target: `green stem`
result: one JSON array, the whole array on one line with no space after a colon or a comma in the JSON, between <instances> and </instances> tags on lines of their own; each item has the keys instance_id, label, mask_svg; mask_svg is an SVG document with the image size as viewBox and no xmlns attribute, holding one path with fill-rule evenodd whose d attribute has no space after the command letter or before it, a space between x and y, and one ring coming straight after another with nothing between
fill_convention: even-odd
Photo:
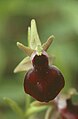
<instances>
[{"instance_id":1,"label":"green stem","mask_svg":"<svg viewBox=\"0 0 78 119\"><path fill-rule=\"evenodd\" d=\"M25 111L28 111L26 110L30 107L31 97L28 95L26 95L26 99L25 104L26 102L25 106L26 105Z\"/></svg>"},{"instance_id":2,"label":"green stem","mask_svg":"<svg viewBox=\"0 0 78 119\"><path fill-rule=\"evenodd\" d=\"M29 106L31 107L27 110L25 114L25 118L29 117L30 116L35 113L40 112L47 109L48 107L48 106L36 107L32 106L34 107Z\"/></svg>"},{"instance_id":3,"label":"green stem","mask_svg":"<svg viewBox=\"0 0 78 119\"><path fill-rule=\"evenodd\" d=\"M5 98L3 98L5 102L14 112L18 114L19 117L20 115L20 118L24 118L24 114L22 109L21 108L18 104L18 103L13 100L9 98L3 97Z\"/></svg>"}]
</instances>

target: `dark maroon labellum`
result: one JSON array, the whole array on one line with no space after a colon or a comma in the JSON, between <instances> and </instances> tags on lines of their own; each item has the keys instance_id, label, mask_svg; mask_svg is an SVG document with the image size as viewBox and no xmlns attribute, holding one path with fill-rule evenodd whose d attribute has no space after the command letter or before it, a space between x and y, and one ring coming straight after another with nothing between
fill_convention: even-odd
<instances>
[{"instance_id":1,"label":"dark maroon labellum","mask_svg":"<svg viewBox=\"0 0 78 119\"><path fill-rule=\"evenodd\" d=\"M60 71L59 70L59 69L54 66L49 66L48 63L48 56L46 52L44 50L43 53L40 55L39 56L35 53L33 53L32 58L33 69L30 70L26 73L24 81L24 88L25 92L32 96L34 98L38 100L38 101L45 102L49 102L49 101L54 99L59 93L64 86L65 82L64 83L64 78Z\"/></svg>"}]
</instances>

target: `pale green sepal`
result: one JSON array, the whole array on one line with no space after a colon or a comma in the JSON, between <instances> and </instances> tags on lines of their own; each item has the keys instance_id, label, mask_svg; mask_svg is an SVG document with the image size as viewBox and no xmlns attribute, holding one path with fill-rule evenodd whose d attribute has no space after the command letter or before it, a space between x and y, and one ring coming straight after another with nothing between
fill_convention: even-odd
<instances>
[{"instance_id":1,"label":"pale green sepal","mask_svg":"<svg viewBox=\"0 0 78 119\"><path fill-rule=\"evenodd\" d=\"M22 43L18 42L17 41L17 46L29 56L31 56L31 54L35 51L30 48L23 45Z\"/></svg>"},{"instance_id":2,"label":"pale green sepal","mask_svg":"<svg viewBox=\"0 0 78 119\"><path fill-rule=\"evenodd\" d=\"M34 19L32 19L31 22L31 37L29 43L30 48L32 49L36 49L37 45L41 45L41 44L37 30L36 23Z\"/></svg>"},{"instance_id":3,"label":"pale green sepal","mask_svg":"<svg viewBox=\"0 0 78 119\"><path fill-rule=\"evenodd\" d=\"M53 41L54 37L53 35L51 36L50 36L46 42L42 45L43 50L46 51L47 51L47 50L50 46Z\"/></svg>"},{"instance_id":4,"label":"pale green sepal","mask_svg":"<svg viewBox=\"0 0 78 119\"><path fill-rule=\"evenodd\" d=\"M8 106L10 106L11 109L20 116L23 117L24 117L23 111L22 110L18 104L13 100L9 98L4 97L3 99Z\"/></svg>"},{"instance_id":5,"label":"pale green sepal","mask_svg":"<svg viewBox=\"0 0 78 119\"><path fill-rule=\"evenodd\" d=\"M14 70L14 73L25 71L27 71L32 68L32 66L31 61L29 56L27 57L25 57L17 66Z\"/></svg>"}]
</instances>

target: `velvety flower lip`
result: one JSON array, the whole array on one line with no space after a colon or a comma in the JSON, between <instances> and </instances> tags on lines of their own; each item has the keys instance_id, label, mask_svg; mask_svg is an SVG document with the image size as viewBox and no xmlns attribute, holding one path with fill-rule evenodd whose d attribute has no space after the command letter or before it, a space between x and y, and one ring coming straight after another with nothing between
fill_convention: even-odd
<instances>
[{"instance_id":1,"label":"velvety flower lip","mask_svg":"<svg viewBox=\"0 0 78 119\"><path fill-rule=\"evenodd\" d=\"M45 62L49 61L45 59L48 59L44 54L45 58L41 56L43 56L43 54L37 57L40 59L36 59L38 60L40 60L36 63L35 64L36 60L33 62L33 69L29 70L25 76L24 81L24 89L26 93L27 93L37 100L43 102L48 102L54 99L59 93L64 86L65 82L64 83L64 78L62 74L59 69L53 66L49 66L49 64ZM37 63L41 63L42 60L44 62L39 66L38 67ZM38 55L36 54L35 54L33 58L34 61L35 55ZM47 66L44 65L47 64Z\"/></svg>"}]
</instances>

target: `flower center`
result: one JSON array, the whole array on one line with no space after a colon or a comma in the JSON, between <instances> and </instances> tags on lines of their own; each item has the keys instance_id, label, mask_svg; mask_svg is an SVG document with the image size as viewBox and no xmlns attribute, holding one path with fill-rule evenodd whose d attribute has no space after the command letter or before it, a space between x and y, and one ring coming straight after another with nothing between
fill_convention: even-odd
<instances>
[{"instance_id":1,"label":"flower center","mask_svg":"<svg viewBox=\"0 0 78 119\"><path fill-rule=\"evenodd\" d=\"M32 61L34 68L39 69L47 68L48 66L48 56L46 52L44 50L41 55L39 55L35 54L32 60Z\"/></svg>"}]
</instances>

